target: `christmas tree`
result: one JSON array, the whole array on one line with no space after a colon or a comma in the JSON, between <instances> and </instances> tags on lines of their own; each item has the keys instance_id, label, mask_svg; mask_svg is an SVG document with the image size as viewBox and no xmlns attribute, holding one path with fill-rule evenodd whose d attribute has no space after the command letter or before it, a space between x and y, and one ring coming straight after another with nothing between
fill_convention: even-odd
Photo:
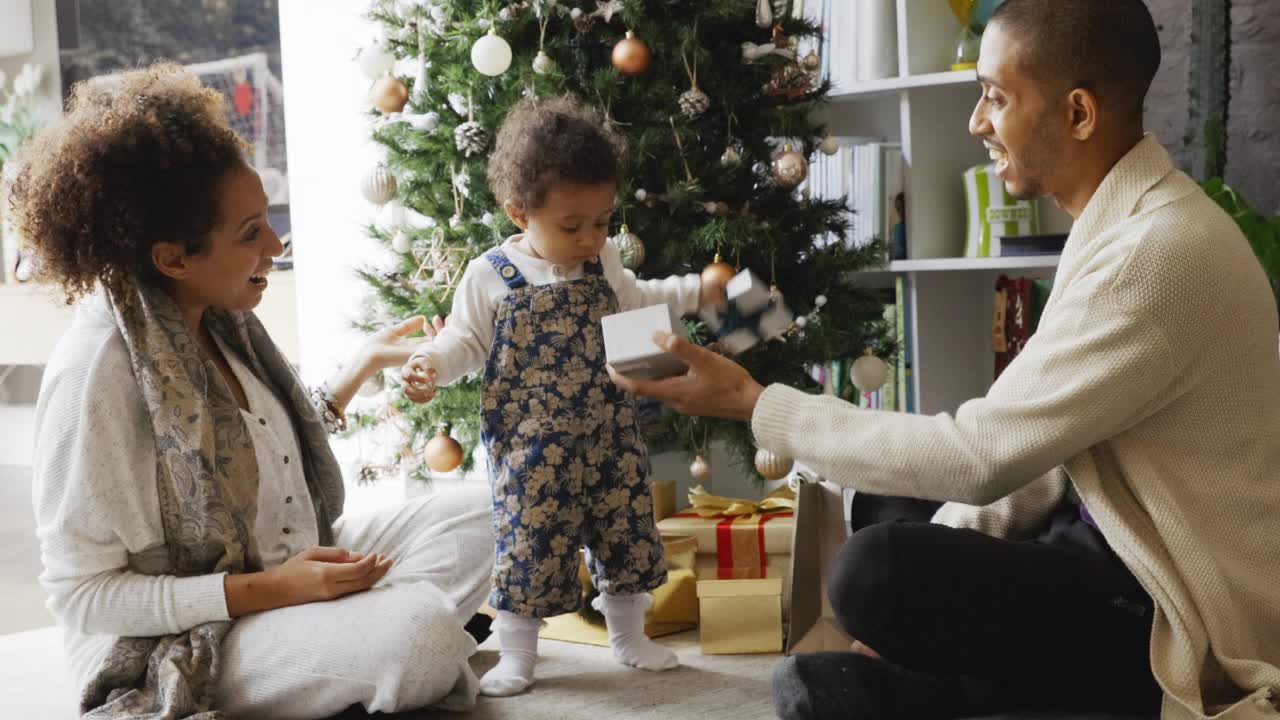
<instances>
[{"instance_id":1,"label":"christmas tree","mask_svg":"<svg viewBox=\"0 0 1280 720\"><path fill-rule=\"evenodd\" d=\"M447 316L454 288L466 263L515 232L485 184L485 170L492 139L506 112L523 96L548 97L570 92L599 108L627 140L628 176L620 190L611 241L619 244L625 261L641 278L696 272L748 268L779 292L798 320L783 337L757 346L735 357L761 382L816 388L809 369L873 349L881 358L891 355L883 320L883 301L855 285L852 272L883 263L882 246L851 247L843 241L850 218L844 201L811 199L802 183L812 154L832 147L815 115L830 87L818 77L818 27L784 0L376 0L370 14L386 32L380 41L362 50L357 60L371 79L373 138L387 149L387 163L370 169L362 184L367 199L386 206L370 232L388 245L399 264L362 270L374 294L366 328L415 314ZM406 432L401 458L416 458L445 422L463 448L463 468L470 468L479 433L479 379L472 377L442 389L430 404L411 404L396 392L383 412L353 418L357 433L393 414ZM737 422L680 416L651 407L646 428L652 450L680 448L701 455L712 441L722 443L749 469L756 452L749 426ZM704 324L689 318L690 337L704 344L716 341Z\"/></svg>"}]
</instances>

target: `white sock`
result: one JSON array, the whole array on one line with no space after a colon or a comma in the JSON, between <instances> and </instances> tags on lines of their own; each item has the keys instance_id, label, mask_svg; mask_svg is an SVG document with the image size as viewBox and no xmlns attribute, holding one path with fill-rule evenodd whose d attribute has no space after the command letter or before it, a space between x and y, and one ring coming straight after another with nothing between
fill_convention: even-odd
<instances>
[{"instance_id":1,"label":"white sock","mask_svg":"<svg viewBox=\"0 0 1280 720\"><path fill-rule=\"evenodd\" d=\"M644 632L644 614L652 603L652 596L646 593L628 596L620 596L601 593L593 602L593 606L605 616L610 643L615 659L620 663L648 670L657 671L675 668L680 664L675 652L652 641Z\"/></svg>"},{"instance_id":2,"label":"white sock","mask_svg":"<svg viewBox=\"0 0 1280 720\"><path fill-rule=\"evenodd\" d=\"M538 633L543 623L540 619L521 617L507 611L498 611L494 626L500 645L500 659L497 665L488 671L480 680L480 694L487 696L509 696L524 692L533 682L537 651Z\"/></svg>"}]
</instances>

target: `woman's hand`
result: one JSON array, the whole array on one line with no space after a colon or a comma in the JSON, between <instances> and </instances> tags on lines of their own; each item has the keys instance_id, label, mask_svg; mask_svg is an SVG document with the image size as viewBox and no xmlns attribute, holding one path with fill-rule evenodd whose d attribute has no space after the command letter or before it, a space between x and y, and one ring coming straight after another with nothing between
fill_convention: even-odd
<instances>
[{"instance_id":1,"label":"woman's hand","mask_svg":"<svg viewBox=\"0 0 1280 720\"><path fill-rule=\"evenodd\" d=\"M654 343L685 361L690 368L684 375L658 380L644 380L628 378L618 373L610 366L608 371L615 384L629 392L657 399L683 414L727 418L750 422L758 398L764 388L752 378L746 370L731 360L679 337L665 332L659 332L654 335Z\"/></svg>"},{"instance_id":2,"label":"woman's hand","mask_svg":"<svg viewBox=\"0 0 1280 720\"><path fill-rule=\"evenodd\" d=\"M297 554L282 564L261 572L227 575L224 582L228 614L233 618L254 612L314 602L334 599L370 588L385 576L393 561L381 555L365 555L334 547L313 547Z\"/></svg>"},{"instance_id":3,"label":"woman's hand","mask_svg":"<svg viewBox=\"0 0 1280 720\"><path fill-rule=\"evenodd\" d=\"M415 347L400 342L405 338L421 329L426 340L433 339L438 331L443 328L444 322L438 315L434 318L432 324L428 325L424 316L413 316L394 326L384 328L372 334L358 352L356 364L364 366L369 375L381 370L400 366L407 363Z\"/></svg>"},{"instance_id":4,"label":"woman's hand","mask_svg":"<svg viewBox=\"0 0 1280 720\"><path fill-rule=\"evenodd\" d=\"M338 410L344 411L363 383L380 370L404 364L412 354L415 346L401 342L410 335L421 330L425 339L431 340L444 325L444 321L437 315L429 326L424 316L415 316L373 333L360 348L348 364L338 370L327 383L333 394L334 403Z\"/></svg>"}]
</instances>

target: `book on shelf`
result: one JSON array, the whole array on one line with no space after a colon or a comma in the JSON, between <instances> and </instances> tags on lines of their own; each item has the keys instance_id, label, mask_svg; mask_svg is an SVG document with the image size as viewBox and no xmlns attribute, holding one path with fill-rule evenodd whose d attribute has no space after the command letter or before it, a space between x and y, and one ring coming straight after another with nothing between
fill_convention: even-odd
<instances>
[{"instance_id":1,"label":"book on shelf","mask_svg":"<svg viewBox=\"0 0 1280 720\"><path fill-rule=\"evenodd\" d=\"M1054 234L1014 235L992 238L993 255L1008 257L1015 256L1056 255L1062 254L1068 235L1061 233Z\"/></svg>"},{"instance_id":2,"label":"book on shelf","mask_svg":"<svg viewBox=\"0 0 1280 720\"><path fill-rule=\"evenodd\" d=\"M898 75L897 16L894 0L809 0L813 6L805 10L807 16L823 18L825 52L823 54L823 79L829 79L836 91L853 89L859 84Z\"/></svg>"},{"instance_id":3,"label":"book on shelf","mask_svg":"<svg viewBox=\"0 0 1280 720\"><path fill-rule=\"evenodd\" d=\"M886 261L905 258L908 231L905 218L906 169L900 143L865 137L835 137L837 151L832 155L819 154L814 160L808 182L808 190L813 198L827 200L844 199L850 210L850 229L843 241L854 247L864 247L882 239L886 252ZM831 243L842 240L829 235L824 242Z\"/></svg>"}]
</instances>

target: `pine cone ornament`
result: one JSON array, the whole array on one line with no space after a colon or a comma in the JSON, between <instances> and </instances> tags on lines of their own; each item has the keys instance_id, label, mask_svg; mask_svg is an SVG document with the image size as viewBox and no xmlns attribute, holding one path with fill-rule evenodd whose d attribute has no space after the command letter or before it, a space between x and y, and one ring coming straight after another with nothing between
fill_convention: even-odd
<instances>
[{"instance_id":1,"label":"pine cone ornament","mask_svg":"<svg viewBox=\"0 0 1280 720\"><path fill-rule=\"evenodd\" d=\"M595 23L595 17L589 13L583 12L573 18L573 23L576 30L581 33L588 33L593 30Z\"/></svg>"},{"instance_id":2,"label":"pine cone ornament","mask_svg":"<svg viewBox=\"0 0 1280 720\"><path fill-rule=\"evenodd\" d=\"M679 105L683 114L692 119L700 116L707 111L710 105L710 98L702 91L695 86L680 95L679 100Z\"/></svg>"},{"instance_id":3,"label":"pine cone ornament","mask_svg":"<svg viewBox=\"0 0 1280 720\"><path fill-rule=\"evenodd\" d=\"M454 135L457 148L468 157L474 154L482 153L486 148L489 141L488 133L477 121L467 121L456 127Z\"/></svg>"}]
</instances>

